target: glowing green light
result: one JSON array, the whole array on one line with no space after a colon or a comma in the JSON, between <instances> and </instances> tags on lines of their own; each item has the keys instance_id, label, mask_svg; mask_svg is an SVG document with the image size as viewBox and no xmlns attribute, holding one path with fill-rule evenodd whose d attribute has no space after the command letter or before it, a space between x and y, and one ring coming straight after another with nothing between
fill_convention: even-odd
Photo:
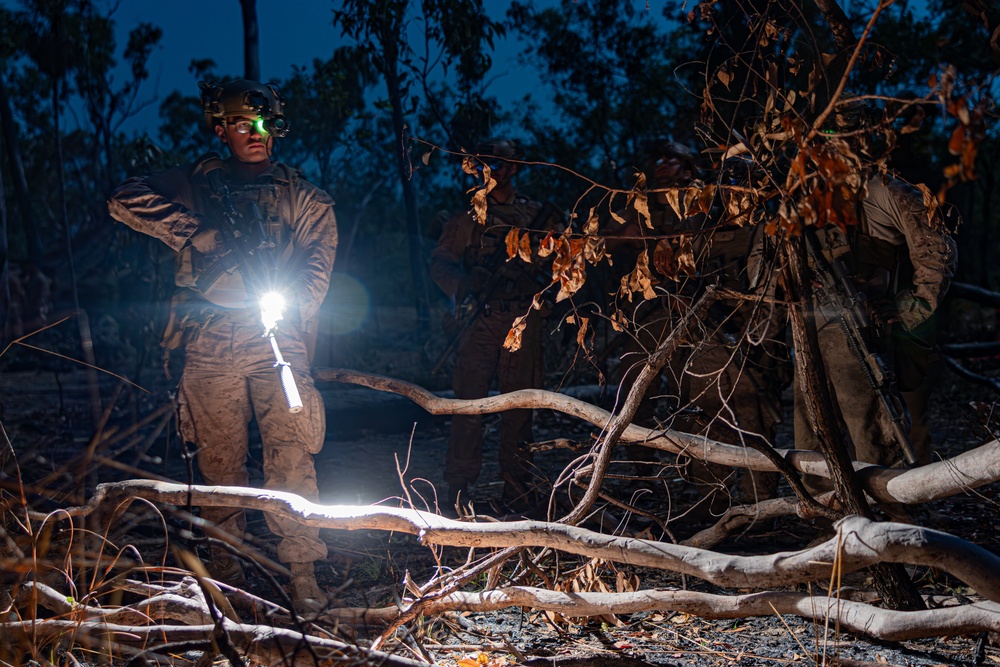
<instances>
[{"instance_id":1,"label":"glowing green light","mask_svg":"<svg viewBox=\"0 0 1000 667\"><path fill-rule=\"evenodd\" d=\"M265 127L265 122L263 118L259 118L254 121L254 125L255 131L259 134L266 137L269 133Z\"/></svg>"}]
</instances>

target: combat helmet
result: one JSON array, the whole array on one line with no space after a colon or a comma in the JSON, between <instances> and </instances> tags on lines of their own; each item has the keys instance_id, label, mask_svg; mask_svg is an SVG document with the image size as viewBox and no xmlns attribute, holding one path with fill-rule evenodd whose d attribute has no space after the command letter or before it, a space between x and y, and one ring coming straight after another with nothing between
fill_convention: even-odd
<instances>
[{"instance_id":1,"label":"combat helmet","mask_svg":"<svg viewBox=\"0 0 1000 667\"><path fill-rule=\"evenodd\" d=\"M482 160L489 162L497 160L522 160L525 156L520 142L516 139L504 138L490 138L476 145L472 152L477 156L480 156Z\"/></svg>"},{"instance_id":2,"label":"combat helmet","mask_svg":"<svg viewBox=\"0 0 1000 667\"><path fill-rule=\"evenodd\" d=\"M835 107L833 111L826 119L821 129L826 133L854 132L876 127L883 118L883 110L870 99L854 96L844 95Z\"/></svg>"},{"instance_id":3,"label":"combat helmet","mask_svg":"<svg viewBox=\"0 0 1000 667\"><path fill-rule=\"evenodd\" d=\"M207 127L211 130L229 116L242 115L260 117L263 121L261 129L276 137L285 137L291 126L283 114L283 101L275 85L244 79L236 79L220 83L214 81L200 82L201 101Z\"/></svg>"},{"instance_id":4,"label":"combat helmet","mask_svg":"<svg viewBox=\"0 0 1000 667\"><path fill-rule=\"evenodd\" d=\"M648 160L650 164L655 164L660 160L666 158L676 158L689 170L693 173L697 172L697 161L694 151L686 145L673 140L661 137L652 140L647 143L645 151Z\"/></svg>"}]
</instances>

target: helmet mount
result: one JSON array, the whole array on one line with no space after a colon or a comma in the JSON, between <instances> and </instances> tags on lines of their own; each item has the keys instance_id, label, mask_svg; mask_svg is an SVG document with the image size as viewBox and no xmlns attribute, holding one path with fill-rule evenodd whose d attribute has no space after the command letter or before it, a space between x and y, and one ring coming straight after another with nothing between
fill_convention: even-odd
<instances>
[{"instance_id":1,"label":"helmet mount","mask_svg":"<svg viewBox=\"0 0 1000 667\"><path fill-rule=\"evenodd\" d=\"M210 129L225 121L226 117L245 116L262 119L261 130L278 138L286 136L290 129L290 124L283 114L283 101L276 86L243 79L238 79L219 83L214 81L200 82L202 108L205 116L206 126Z\"/></svg>"}]
</instances>

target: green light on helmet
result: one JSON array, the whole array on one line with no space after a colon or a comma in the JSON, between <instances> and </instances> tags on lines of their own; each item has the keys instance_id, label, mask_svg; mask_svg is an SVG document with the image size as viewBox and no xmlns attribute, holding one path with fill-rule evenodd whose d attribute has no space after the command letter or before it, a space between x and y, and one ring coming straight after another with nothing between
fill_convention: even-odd
<instances>
[{"instance_id":1,"label":"green light on helmet","mask_svg":"<svg viewBox=\"0 0 1000 667\"><path fill-rule=\"evenodd\" d=\"M259 134L263 136L267 136L270 134L264 119L259 117L253 123L255 131Z\"/></svg>"}]
</instances>

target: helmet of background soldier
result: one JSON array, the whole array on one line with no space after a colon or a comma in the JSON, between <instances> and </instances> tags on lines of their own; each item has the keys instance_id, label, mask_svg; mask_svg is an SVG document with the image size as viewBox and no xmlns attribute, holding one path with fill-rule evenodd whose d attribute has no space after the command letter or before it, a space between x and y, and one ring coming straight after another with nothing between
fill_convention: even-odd
<instances>
[{"instance_id":1,"label":"helmet of background soldier","mask_svg":"<svg viewBox=\"0 0 1000 667\"><path fill-rule=\"evenodd\" d=\"M519 141L515 139L505 138L490 138L476 145L472 153L488 163L500 160L522 160L525 156L521 145Z\"/></svg>"},{"instance_id":2,"label":"helmet of background soldier","mask_svg":"<svg viewBox=\"0 0 1000 667\"><path fill-rule=\"evenodd\" d=\"M665 159L675 158L679 160L686 169L690 170L693 174L698 171L696 155L692 149L684 144L669 139L659 138L648 143L646 147L646 154L650 164L655 166L658 161Z\"/></svg>"},{"instance_id":3,"label":"helmet of background soldier","mask_svg":"<svg viewBox=\"0 0 1000 667\"><path fill-rule=\"evenodd\" d=\"M837 104L824 123L822 130L827 133L848 133L876 127L883 118L883 110L872 101L866 98L844 96Z\"/></svg>"},{"instance_id":4,"label":"helmet of background soldier","mask_svg":"<svg viewBox=\"0 0 1000 667\"><path fill-rule=\"evenodd\" d=\"M285 137L291 126L283 114L284 103L275 86L245 79L236 79L220 83L212 81L198 83L201 90L201 101L207 127L211 130L217 125L222 123L226 117L243 116L259 117L263 122L263 130L276 137Z\"/></svg>"}]
</instances>

